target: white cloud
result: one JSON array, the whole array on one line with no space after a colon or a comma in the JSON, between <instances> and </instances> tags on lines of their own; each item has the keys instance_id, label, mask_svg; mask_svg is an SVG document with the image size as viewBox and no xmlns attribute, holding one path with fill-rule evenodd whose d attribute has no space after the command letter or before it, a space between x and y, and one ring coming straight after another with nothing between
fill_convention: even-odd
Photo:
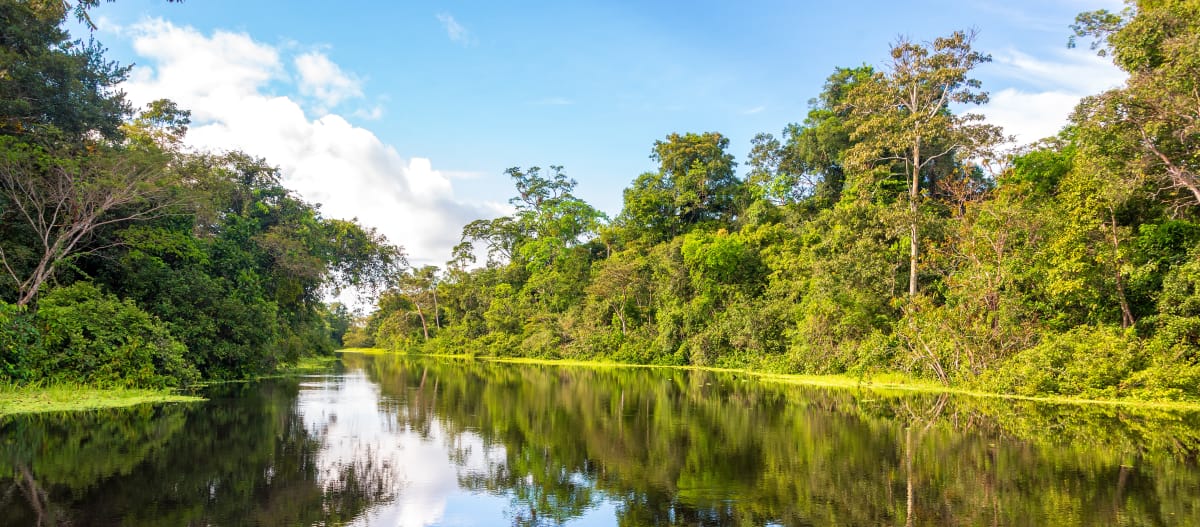
<instances>
[{"instance_id":1,"label":"white cloud","mask_svg":"<svg viewBox=\"0 0 1200 527\"><path fill-rule=\"evenodd\" d=\"M321 109L325 110L335 107L345 99L362 97L361 81L357 78L342 71L340 67L322 53L314 51L302 54L292 59L299 76L299 90L302 95L316 98Z\"/></svg>"},{"instance_id":2,"label":"white cloud","mask_svg":"<svg viewBox=\"0 0 1200 527\"><path fill-rule=\"evenodd\" d=\"M1015 136L1019 144L1027 144L1056 134L1066 124L1068 116L1080 99L1080 95L1058 91L1050 91L1034 93L1008 88L991 95L989 104L982 109L989 122L1002 126L1006 134Z\"/></svg>"},{"instance_id":3,"label":"white cloud","mask_svg":"<svg viewBox=\"0 0 1200 527\"><path fill-rule=\"evenodd\" d=\"M760 113L766 110L766 105L760 105L743 111L741 115L752 115Z\"/></svg>"},{"instance_id":4,"label":"white cloud","mask_svg":"<svg viewBox=\"0 0 1200 527\"><path fill-rule=\"evenodd\" d=\"M1068 49L1064 48L1052 50L1048 58L1038 58L1015 49L1010 49L993 56L994 61L989 69L992 73L1039 88L1055 88L1064 89L1074 93L1091 94L1122 84L1127 76L1107 58L1100 57L1088 49Z\"/></svg>"},{"instance_id":5,"label":"white cloud","mask_svg":"<svg viewBox=\"0 0 1200 527\"><path fill-rule=\"evenodd\" d=\"M497 215L500 204L466 203L456 198L450 178L435 168L429 159L416 158L406 159L368 130L353 125L340 115L327 114L313 120L295 98L269 92L272 83L288 83L290 78L279 50L243 34L219 31L207 36L192 28L157 20L140 24L132 34L135 51L145 59L123 86L131 101L139 105L158 98L169 98L193 112L193 124L186 141L197 148L220 150L240 149L280 166L284 184L307 200L321 203L324 217L357 218L366 225L376 227L392 241L405 247L413 263L442 265L459 239L461 226L473 219ZM308 80L348 78L336 65L308 55L315 66ZM340 89L337 82L318 84L333 93ZM304 90L305 74L301 71L299 86L283 85L289 88Z\"/></svg>"},{"instance_id":6,"label":"white cloud","mask_svg":"<svg viewBox=\"0 0 1200 527\"><path fill-rule=\"evenodd\" d=\"M442 24L449 38L454 42L465 46L471 44L472 40L469 31L463 26L451 15L447 13L440 13L435 16Z\"/></svg>"},{"instance_id":7,"label":"white cloud","mask_svg":"<svg viewBox=\"0 0 1200 527\"><path fill-rule=\"evenodd\" d=\"M1126 75L1107 60L1085 50L1062 49L1052 52L1049 58L1038 58L1016 50L1010 50L997 54L987 72L1019 85L990 94L990 101L979 110L992 123L1002 126L1007 134L1015 136L1020 145L1054 135L1065 125L1070 114L1080 99L1122 85Z\"/></svg>"},{"instance_id":8,"label":"white cloud","mask_svg":"<svg viewBox=\"0 0 1200 527\"><path fill-rule=\"evenodd\" d=\"M384 113L384 109L382 105L377 105L369 108L361 108L354 111L352 115L359 118L369 120L376 120L381 119Z\"/></svg>"}]
</instances>

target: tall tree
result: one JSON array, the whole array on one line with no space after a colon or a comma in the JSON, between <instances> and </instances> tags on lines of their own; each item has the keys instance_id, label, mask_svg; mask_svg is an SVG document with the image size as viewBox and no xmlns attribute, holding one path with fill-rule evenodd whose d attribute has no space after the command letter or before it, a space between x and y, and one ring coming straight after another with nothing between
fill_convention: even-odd
<instances>
[{"instance_id":1,"label":"tall tree","mask_svg":"<svg viewBox=\"0 0 1200 527\"><path fill-rule=\"evenodd\" d=\"M844 154L851 144L846 120L850 111L845 104L845 97L857 83L869 80L875 71L869 65L855 68L838 68L828 78L820 96L809 101L811 108L802 124L788 124L779 140L770 134L760 134L754 138L750 156L748 181L758 189L758 196L776 203L788 203L813 198L823 206L833 205L840 197L845 179Z\"/></svg>"},{"instance_id":2,"label":"tall tree","mask_svg":"<svg viewBox=\"0 0 1200 527\"><path fill-rule=\"evenodd\" d=\"M27 136L35 135L50 136L61 134L76 139L91 131L110 138L119 135L120 126L131 110L118 86L127 76L129 68L104 59L102 47L94 41L73 40L60 26L65 14L63 2L0 0L0 67L0 134Z\"/></svg>"},{"instance_id":3,"label":"tall tree","mask_svg":"<svg viewBox=\"0 0 1200 527\"><path fill-rule=\"evenodd\" d=\"M1110 158L1120 159L1126 171L1144 173L1154 179L1167 201L1177 207L1200 207L1200 53L1200 0L1143 1L1130 2L1131 8L1119 14L1103 10L1080 14L1073 26L1077 37L1096 37L1093 46L1103 55L1111 55L1115 64L1129 74L1126 85L1086 100L1079 110L1085 114L1086 132L1108 136Z\"/></svg>"},{"instance_id":4,"label":"tall tree","mask_svg":"<svg viewBox=\"0 0 1200 527\"><path fill-rule=\"evenodd\" d=\"M519 166L505 170L514 182L518 194L509 200L516 210L514 214L489 220L475 220L464 227L462 237L464 244L455 249L457 255L466 258L473 249L473 242L481 241L487 244L490 265L519 261L536 269L551 264L566 250L581 243L585 236L596 233L606 219L605 215L572 193L577 182L566 175L560 166L551 166L549 173L543 173L541 168L537 166L522 170Z\"/></svg>"},{"instance_id":5,"label":"tall tree","mask_svg":"<svg viewBox=\"0 0 1200 527\"><path fill-rule=\"evenodd\" d=\"M433 315L435 327L440 328L439 310L437 293L438 277L438 268L434 266L425 266L420 268L408 270L399 278L397 285L398 291L403 294L416 311L420 321L424 340L430 340L430 325L428 320L427 313Z\"/></svg>"},{"instance_id":6,"label":"tall tree","mask_svg":"<svg viewBox=\"0 0 1200 527\"><path fill-rule=\"evenodd\" d=\"M624 193L625 205L619 222L631 233L631 237L648 237L651 242L667 240L698 224L711 223L727 226L731 224L744 204L745 187L735 174L736 164L732 155L728 153L729 139L720 133L708 132L702 134L690 133L682 135L674 133L655 143L650 157L660 163L658 173L646 173L638 177Z\"/></svg>"},{"instance_id":7,"label":"tall tree","mask_svg":"<svg viewBox=\"0 0 1200 527\"><path fill-rule=\"evenodd\" d=\"M847 96L847 105L851 108L850 137L855 143L846 154L846 165L861 172L890 171L893 166L901 166L907 179L909 210L910 261L908 292L910 297L917 295L920 237L919 207L922 199L922 185L934 163L947 158L967 159L985 152L1001 140L999 128L982 123L983 116L976 114L956 115L950 111L950 104L983 104L988 98L979 81L969 77L971 70L992 58L971 49L976 33L959 31L928 43L918 43L903 37L891 48L891 60L884 71L875 73L868 81L856 83Z\"/></svg>"},{"instance_id":8,"label":"tall tree","mask_svg":"<svg viewBox=\"0 0 1200 527\"><path fill-rule=\"evenodd\" d=\"M33 301L41 287L64 261L100 248L89 244L97 230L106 226L151 218L161 214L168 206L169 185L174 176L165 166L161 156L139 150L92 144L90 155L76 157L25 143L11 138L0 138L0 198L6 206L0 214L6 224L19 226L27 231L23 246L0 244L0 264L17 289L17 305L27 305Z\"/></svg>"}]
</instances>

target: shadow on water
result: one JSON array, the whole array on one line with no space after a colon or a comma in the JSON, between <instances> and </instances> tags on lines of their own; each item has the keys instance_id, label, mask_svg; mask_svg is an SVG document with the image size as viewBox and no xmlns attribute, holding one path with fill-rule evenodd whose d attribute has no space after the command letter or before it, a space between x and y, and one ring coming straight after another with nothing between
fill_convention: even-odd
<instances>
[{"instance_id":1,"label":"shadow on water","mask_svg":"<svg viewBox=\"0 0 1200 527\"><path fill-rule=\"evenodd\" d=\"M552 367L455 360L347 354L346 374L215 387L209 403L7 418L0 423L0 525L248 525L437 524L455 515L481 525L557 525L586 520L602 525L1200 525L1200 413L816 388L763 382L735 374L656 369ZM422 474L443 469L417 463L440 463L450 475L449 490L421 480ZM471 500L500 502L503 518L480 516L487 507L463 505Z\"/></svg>"}]
</instances>

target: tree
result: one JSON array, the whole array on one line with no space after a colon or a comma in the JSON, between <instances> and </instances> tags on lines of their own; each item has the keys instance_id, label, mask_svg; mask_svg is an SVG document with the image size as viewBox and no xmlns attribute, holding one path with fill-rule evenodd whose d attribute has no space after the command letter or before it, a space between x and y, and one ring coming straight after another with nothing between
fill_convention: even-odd
<instances>
[{"instance_id":1,"label":"tree","mask_svg":"<svg viewBox=\"0 0 1200 527\"><path fill-rule=\"evenodd\" d=\"M922 182L927 181L932 164L948 158L969 159L983 154L1000 140L999 128L981 123L983 116L975 114L954 115L948 107L952 104L982 104L988 100L986 92L980 90L980 82L967 76L972 69L991 60L989 56L976 52L971 48L975 34L960 31L923 45L902 37L891 49L891 60L886 69L855 85L847 96L846 103L851 108L850 137L855 143L846 154L846 164L859 172L890 171L893 164L902 167L907 178L910 240L909 297L917 295L920 234L919 208L922 197Z\"/></svg>"},{"instance_id":2,"label":"tree","mask_svg":"<svg viewBox=\"0 0 1200 527\"><path fill-rule=\"evenodd\" d=\"M79 157L25 143L10 137L0 139L0 192L5 208L0 211L6 223L13 222L27 229L30 238L24 247L0 247L0 262L17 289L17 305L27 305L33 301L41 287L64 261L101 248L87 245L98 229L106 226L148 219L161 214L172 202L166 198L174 175L164 167L162 156L100 144L89 144L90 153Z\"/></svg>"},{"instance_id":3,"label":"tree","mask_svg":"<svg viewBox=\"0 0 1200 527\"><path fill-rule=\"evenodd\" d=\"M14 0L0 0L0 26L4 29L0 42L0 134L28 136L65 134L69 138L78 138L93 131L110 138L118 137L120 124L130 113L130 108L118 86L127 76L129 69L103 58L104 49L94 41L70 40L69 34L58 26L65 16L65 3L54 1L25 2Z\"/></svg>"},{"instance_id":4,"label":"tree","mask_svg":"<svg viewBox=\"0 0 1200 527\"><path fill-rule=\"evenodd\" d=\"M344 340L347 333L351 330L354 325L354 316L346 305L339 302L333 302L325 306L323 315L332 340L339 346L345 346Z\"/></svg>"},{"instance_id":5,"label":"tree","mask_svg":"<svg viewBox=\"0 0 1200 527\"><path fill-rule=\"evenodd\" d=\"M1131 7L1119 15L1103 10L1079 14L1073 27L1076 37L1094 37L1093 48L1098 48L1102 56L1111 55L1115 64L1129 74L1126 85L1092 98L1081 109L1088 112L1088 121L1112 135L1123 148L1110 154L1122 161L1128 171L1145 173L1155 179L1166 200L1177 207L1200 205L1200 100L1200 2L1194 0L1144 1L1131 2Z\"/></svg>"},{"instance_id":6,"label":"tree","mask_svg":"<svg viewBox=\"0 0 1200 527\"><path fill-rule=\"evenodd\" d=\"M513 180L518 195L508 200L515 208L515 214L487 220L476 220L463 227L463 244L455 248L456 259L462 262L473 261L473 241L484 241L487 245L490 265L518 261L532 269L550 265L568 249L581 243L587 235L596 233L606 219L605 215L571 193L578 182L566 176L561 166L551 166L549 174L544 177L540 166L524 170L519 167L510 168L505 171Z\"/></svg>"},{"instance_id":7,"label":"tree","mask_svg":"<svg viewBox=\"0 0 1200 527\"><path fill-rule=\"evenodd\" d=\"M440 323L437 293L438 275L438 268L434 266L425 266L420 268L408 270L398 279L397 288L415 309L419 318L424 339L428 341L430 337L429 326L426 315L427 312L432 314L436 327L440 328Z\"/></svg>"},{"instance_id":8,"label":"tree","mask_svg":"<svg viewBox=\"0 0 1200 527\"><path fill-rule=\"evenodd\" d=\"M576 181L567 177L560 166L551 166L548 177L543 177L539 167L531 167L525 171L516 166L505 171L513 178L518 195L509 201L517 208L514 220L526 235L517 248L520 258L529 265L536 268L548 266L564 255L567 250L585 241L585 237L596 233L607 219L604 214L572 194Z\"/></svg>"},{"instance_id":9,"label":"tree","mask_svg":"<svg viewBox=\"0 0 1200 527\"><path fill-rule=\"evenodd\" d=\"M844 154L851 144L847 122L849 111L845 104L846 96L854 86L871 78L875 71L869 65L855 68L838 68L828 77L822 95L809 101L811 108L802 124L788 124L779 140L770 134L760 134L754 138L750 156L748 182L756 186L761 197L776 203L796 202L810 197L819 201L821 206L830 206L840 198L845 179Z\"/></svg>"},{"instance_id":10,"label":"tree","mask_svg":"<svg viewBox=\"0 0 1200 527\"><path fill-rule=\"evenodd\" d=\"M685 225L694 225L707 220L732 221L738 212L741 184L734 172L736 164L732 155L726 152L729 144L728 138L716 132L707 132L703 134L669 134L665 141L656 141L651 158L660 162L660 172L666 177L674 191L674 204L678 215Z\"/></svg>"},{"instance_id":11,"label":"tree","mask_svg":"<svg viewBox=\"0 0 1200 527\"><path fill-rule=\"evenodd\" d=\"M707 132L702 134L689 133L682 135L673 133L654 144L651 158L659 162L659 172L641 174L624 193L624 209L618 221L632 238L646 238L651 242L668 240L699 224L713 224L717 226L730 226L746 202L744 184L736 177L734 157L726 151L730 141L720 133Z\"/></svg>"},{"instance_id":12,"label":"tree","mask_svg":"<svg viewBox=\"0 0 1200 527\"><path fill-rule=\"evenodd\" d=\"M619 322L622 335L626 334L632 322L641 322L636 319L629 322L630 314L637 316L646 313L646 323L652 301L649 265L645 257L635 250L631 249L616 253L594 264L587 290L596 303L606 314L611 311Z\"/></svg>"}]
</instances>

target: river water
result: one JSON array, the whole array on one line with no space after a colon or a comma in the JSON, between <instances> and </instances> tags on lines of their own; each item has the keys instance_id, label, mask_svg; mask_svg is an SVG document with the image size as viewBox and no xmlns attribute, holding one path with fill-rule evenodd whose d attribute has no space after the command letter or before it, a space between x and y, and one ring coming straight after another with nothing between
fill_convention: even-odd
<instances>
[{"instance_id":1,"label":"river water","mask_svg":"<svg viewBox=\"0 0 1200 527\"><path fill-rule=\"evenodd\" d=\"M519 525L623 526L818 525L860 526L1200 525L1200 413L1093 405L1066 405L851 389L826 389L769 382L738 374L643 368L594 368L507 364L479 361L347 354L334 374L211 387L205 403L143 406L130 409L0 417L0 525L259 526L326 525L400 526Z\"/></svg>"}]
</instances>

